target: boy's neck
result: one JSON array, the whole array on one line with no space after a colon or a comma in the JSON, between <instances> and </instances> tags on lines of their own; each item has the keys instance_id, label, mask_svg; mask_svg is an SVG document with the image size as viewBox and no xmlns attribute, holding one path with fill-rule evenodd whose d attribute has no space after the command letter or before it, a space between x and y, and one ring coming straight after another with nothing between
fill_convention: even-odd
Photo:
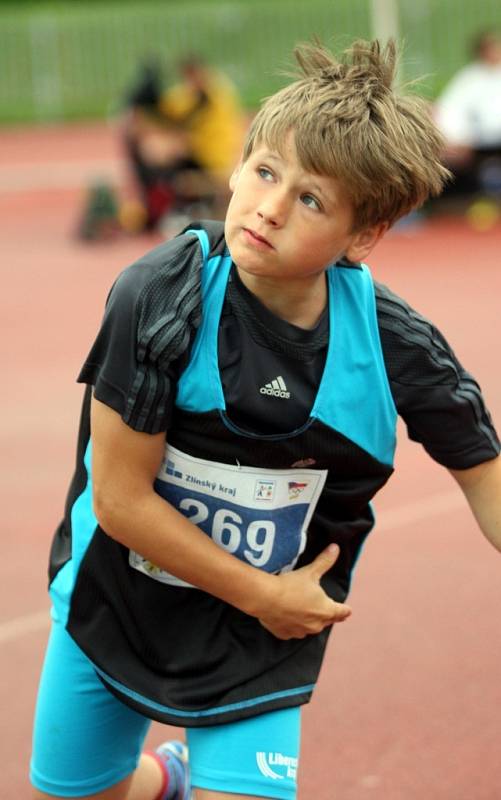
<instances>
[{"instance_id":1,"label":"boy's neck","mask_svg":"<svg viewBox=\"0 0 501 800\"><path fill-rule=\"evenodd\" d=\"M327 304L327 284L325 272L308 280L289 282L285 286L283 281L255 277L241 271L237 268L239 278L244 285L264 306L276 316L296 326L307 330L312 329L316 326Z\"/></svg>"}]
</instances>

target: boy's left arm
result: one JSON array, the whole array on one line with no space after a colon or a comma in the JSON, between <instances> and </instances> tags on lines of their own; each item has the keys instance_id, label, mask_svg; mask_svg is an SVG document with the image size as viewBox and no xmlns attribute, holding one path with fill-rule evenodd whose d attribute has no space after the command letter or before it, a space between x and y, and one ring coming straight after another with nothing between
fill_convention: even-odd
<instances>
[{"instance_id":1,"label":"boy's left arm","mask_svg":"<svg viewBox=\"0 0 501 800\"><path fill-rule=\"evenodd\" d=\"M474 467L463 470L449 470L460 486L479 525L485 536L497 550L501 552L501 454L493 459L482 463Z\"/></svg>"}]
</instances>

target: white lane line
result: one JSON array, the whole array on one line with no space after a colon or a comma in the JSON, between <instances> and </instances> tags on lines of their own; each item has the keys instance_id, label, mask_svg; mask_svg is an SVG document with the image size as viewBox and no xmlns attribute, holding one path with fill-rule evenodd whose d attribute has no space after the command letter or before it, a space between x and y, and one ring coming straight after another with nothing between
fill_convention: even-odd
<instances>
[{"instance_id":1,"label":"white lane line","mask_svg":"<svg viewBox=\"0 0 501 800\"><path fill-rule=\"evenodd\" d=\"M451 490L451 491L429 496L377 514L378 520L377 524L378 530L394 530L430 517L453 512L465 507L465 500L460 490ZM38 632L48 628L50 623L50 610L42 611L20 617L0 624L0 645L10 642L29 634Z\"/></svg>"},{"instance_id":2,"label":"white lane line","mask_svg":"<svg viewBox=\"0 0 501 800\"><path fill-rule=\"evenodd\" d=\"M28 634L35 633L48 628L50 623L50 612L48 608L44 611L36 612L32 614L19 617L6 622L0 623L0 644L4 644L22 637Z\"/></svg>"}]
</instances>

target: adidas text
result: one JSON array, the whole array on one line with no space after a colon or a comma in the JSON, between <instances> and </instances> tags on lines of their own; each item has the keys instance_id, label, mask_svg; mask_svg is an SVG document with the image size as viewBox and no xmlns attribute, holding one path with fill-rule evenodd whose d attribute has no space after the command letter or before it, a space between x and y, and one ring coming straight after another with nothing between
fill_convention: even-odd
<instances>
[{"instance_id":1,"label":"adidas text","mask_svg":"<svg viewBox=\"0 0 501 800\"><path fill-rule=\"evenodd\" d=\"M285 382L282 377L283 376L278 376L277 378L261 387L259 391L262 394L281 398L286 399L290 399L290 393L287 389Z\"/></svg>"}]
</instances>

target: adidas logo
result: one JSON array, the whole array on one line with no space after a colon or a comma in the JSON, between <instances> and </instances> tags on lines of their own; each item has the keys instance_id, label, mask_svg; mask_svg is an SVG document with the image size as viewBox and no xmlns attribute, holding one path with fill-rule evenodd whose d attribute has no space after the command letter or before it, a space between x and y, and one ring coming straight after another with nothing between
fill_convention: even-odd
<instances>
[{"instance_id":1,"label":"adidas logo","mask_svg":"<svg viewBox=\"0 0 501 800\"><path fill-rule=\"evenodd\" d=\"M287 388L282 376L278 376L277 378L261 387L259 391L261 394L288 399L290 398L290 393Z\"/></svg>"}]
</instances>

